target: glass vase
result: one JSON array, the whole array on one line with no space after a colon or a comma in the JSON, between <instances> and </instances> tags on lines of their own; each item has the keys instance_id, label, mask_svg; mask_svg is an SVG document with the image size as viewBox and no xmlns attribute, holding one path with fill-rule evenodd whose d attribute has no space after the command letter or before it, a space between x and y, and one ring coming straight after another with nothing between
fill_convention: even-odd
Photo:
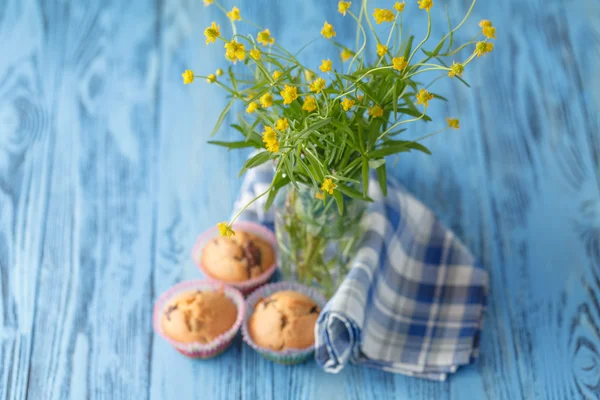
<instances>
[{"instance_id":1,"label":"glass vase","mask_svg":"<svg viewBox=\"0 0 600 400\"><path fill-rule=\"evenodd\" d=\"M317 192L314 188L300 184L298 189L291 184L281 190L276 201L275 222L275 229L279 250L279 264L286 280L292 280L320 289L329 299L347 274L349 263L356 251L360 240L364 232L361 221L366 209L365 201L344 197L344 214L340 215L337 206L333 200L326 203L315 197Z\"/></svg>"}]
</instances>

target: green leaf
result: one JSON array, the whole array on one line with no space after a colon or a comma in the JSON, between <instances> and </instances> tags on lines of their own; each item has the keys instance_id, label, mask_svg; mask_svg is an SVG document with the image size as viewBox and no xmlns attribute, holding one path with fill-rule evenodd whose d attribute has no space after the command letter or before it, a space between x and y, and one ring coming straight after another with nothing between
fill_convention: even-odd
<instances>
[{"instance_id":1,"label":"green leaf","mask_svg":"<svg viewBox=\"0 0 600 400\"><path fill-rule=\"evenodd\" d=\"M387 165L383 164L376 169L378 179L382 192L384 196L387 196L387 175L386 166Z\"/></svg>"},{"instance_id":2,"label":"green leaf","mask_svg":"<svg viewBox=\"0 0 600 400\"><path fill-rule=\"evenodd\" d=\"M387 156L403 152L407 152L413 149L421 151L427 154L431 154L431 152L424 146L419 143L412 141L395 141L391 140L386 142L378 149L372 151L368 154L370 158L378 158Z\"/></svg>"},{"instance_id":3,"label":"green leaf","mask_svg":"<svg viewBox=\"0 0 600 400\"><path fill-rule=\"evenodd\" d=\"M343 185L340 185L336 188L345 195L349 196L349 197L366 201L372 202L374 200L369 197L364 195L360 192L347 186Z\"/></svg>"},{"instance_id":4,"label":"green leaf","mask_svg":"<svg viewBox=\"0 0 600 400\"><path fill-rule=\"evenodd\" d=\"M210 136L212 137L216 134L222 123L229 111L235 99L231 99L227 104L221 113Z\"/></svg>"},{"instance_id":5,"label":"green leaf","mask_svg":"<svg viewBox=\"0 0 600 400\"><path fill-rule=\"evenodd\" d=\"M404 56L405 60L408 60L409 57L412 49L412 44L414 39L414 35L411 35L408 40L403 56Z\"/></svg>"},{"instance_id":6,"label":"green leaf","mask_svg":"<svg viewBox=\"0 0 600 400\"><path fill-rule=\"evenodd\" d=\"M226 147L230 149L235 149L251 147L256 147L258 146L254 143L250 141L236 141L232 142L218 141L208 141L209 145L210 144Z\"/></svg>"},{"instance_id":7,"label":"green leaf","mask_svg":"<svg viewBox=\"0 0 600 400\"><path fill-rule=\"evenodd\" d=\"M385 138L384 139L391 137L393 137L407 130L406 128L402 129L401 129L387 133Z\"/></svg>"},{"instance_id":8,"label":"green leaf","mask_svg":"<svg viewBox=\"0 0 600 400\"><path fill-rule=\"evenodd\" d=\"M346 134L347 135L342 135L345 141L348 138L353 146L355 143L355 138L356 132L355 132L349 128L347 124L340 123L334 120L330 120L331 124L337 128L345 132Z\"/></svg>"},{"instance_id":9,"label":"green leaf","mask_svg":"<svg viewBox=\"0 0 600 400\"><path fill-rule=\"evenodd\" d=\"M318 159L313 155L311 150L305 149L304 153L306 158L309 164L309 168L314 175L317 181L321 182L323 180L323 176L328 173L322 166Z\"/></svg>"},{"instance_id":10,"label":"green leaf","mask_svg":"<svg viewBox=\"0 0 600 400\"><path fill-rule=\"evenodd\" d=\"M339 176L335 175L335 178L340 181L347 182L359 185L360 183L358 180L341 176Z\"/></svg>"},{"instance_id":11,"label":"green leaf","mask_svg":"<svg viewBox=\"0 0 600 400\"><path fill-rule=\"evenodd\" d=\"M423 152L429 155L431 155L432 154L430 150L428 148L421 144L417 142L413 141L407 141L406 144L409 148Z\"/></svg>"},{"instance_id":12,"label":"green leaf","mask_svg":"<svg viewBox=\"0 0 600 400\"><path fill-rule=\"evenodd\" d=\"M236 124L231 124L230 126L235 129L237 130L245 136L246 136L246 132L244 130L240 125Z\"/></svg>"},{"instance_id":13,"label":"green leaf","mask_svg":"<svg viewBox=\"0 0 600 400\"><path fill-rule=\"evenodd\" d=\"M422 50L426 55L430 57L434 57L437 56L443 46L445 39L441 41L440 42L432 52L428 52L424 50Z\"/></svg>"},{"instance_id":14,"label":"green leaf","mask_svg":"<svg viewBox=\"0 0 600 400\"><path fill-rule=\"evenodd\" d=\"M234 91L237 92L239 91L238 88L236 79L231 66L228 69L228 74L230 78L232 85Z\"/></svg>"},{"instance_id":15,"label":"green leaf","mask_svg":"<svg viewBox=\"0 0 600 400\"><path fill-rule=\"evenodd\" d=\"M271 158L271 153L267 151L263 151L258 153L251 158L246 161L239 174L240 177L249 169L256 167L270 160Z\"/></svg>"},{"instance_id":16,"label":"green leaf","mask_svg":"<svg viewBox=\"0 0 600 400\"><path fill-rule=\"evenodd\" d=\"M408 152L411 150L407 146L398 144L387 146L370 152L368 157L376 158L383 157L403 152Z\"/></svg>"},{"instance_id":17,"label":"green leaf","mask_svg":"<svg viewBox=\"0 0 600 400\"><path fill-rule=\"evenodd\" d=\"M396 99L398 99L397 92L397 88L398 84L396 81L393 86L393 106L394 118L397 118L398 109L397 107L397 103Z\"/></svg>"},{"instance_id":18,"label":"green leaf","mask_svg":"<svg viewBox=\"0 0 600 400\"><path fill-rule=\"evenodd\" d=\"M380 159L371 160L367 163L369 163L369 168L376 169L385 164L385 159L382 158Z\"/></svg>"},{"instance_id":19,"label":"green leaf","mask_svg":"<svg viewBox=\"0 0 600 400\"><path fill-rule=\"evenodd\" d=\"M468 87L471 88L470 84L467 82L461 77L457 75L458 76L455 76L458 80Z\"/></svg>"},{"instance_id":20,"label":"green leaf","mask_svg":"<svg viewBox=\"0 0 600 400\"><path fill-rule=\"evenodd\" d=\"M309 134L330 123L331 119L332 118L327 118L314 124L309 126L298 134L298 138L304 135L309 135Z\"/></svg>"},{"instance_id":21,"label":"green leaf","mask_svg":"<svg viewBox=\"0 0 600 400\"><path fill-rule=\"evenodd\" d=\"M293 184L296 189L299 189L299 185L297 183L297 179L296 179L292 169L290 166L290 163L286 161L284 164L284 168L289 178L291 183Z\"/></svg>"},{"instance_id":22,"label":"green leaf","mask_svg":"<svg viewBox=\"0 0 600 400\"><path fill-rule=\"evenodd\" d=\"M398 108L398 112L415 117L416 118L420 117L423 113L417 109L405 108ZM424 115L422 119L425 121L431 121L431 120L430 116Z\"/></svg>"},{"instance_id":23,"label":"green leaf","mask_svg":"<svg viewBox=\"0 0 600 400\"><path fill-rule=\"evenodd\" d=\"M378 103L378 97L368 86L365 82L357 82L357 85L361 91L365 94L365 96L369 98L375 102Z\"/></svg>"},{"instance_id":24,"label":"green leaf","mask_svg":"<svg viewBox=\"0 0 600 400\"><path fill-rule=\"evenodd\" d=\"M340 216L343 215L344 209L344 203L342 195L339 191L334 191L333 194L333 196L336 202Z\"/></svg>"},{"instance_id":25,"label":"green leaf","mask_svg":"<svg viewBox=\"0 0 600 400\"><path fill-rule=\"evenodd\" d=\"M243 128L240 124L235 124L229 125L233 128L242 133L245 137L247 142L253 143L253 147L260 148L263 146L262 141L262 137L257 133L254 130L246 121L242 120L241 123L245 125Z\"/></svg>"},{"instance_id":26,"label":"green leaf","mask_svg":"<svg viewBox=\"0 0 600 400\"><path fill-rule=\"evenodd\" d=\"M450 13L448 8L446 5L446 13L448 25L449 35L450 40L449 41L448 46L446 51L448 51L451 49L454 42L454 32L452 28L452 25L450 17Z\"/></svg>"},{"instance_id":27,"label":"green leaf","mask_svg":"<svg viewBox=\"0 0 600 400\"><path fill-rule=\"evenodd\" d=\"M447 102L448 101L447 98L444 97L440 95L436 94L434 94L434 97L442 100Z\"/></svg>"},{"instance_id":28,"label":"green leaf","mask_svg":"<svg viewBox=\"0 0 600 400\"><path fill-rule=\"evenodd\" d=\"M264 208L266 212L271 206L275 199L277 194L282 187L290 183L289 177L282 177L282 175L279 171L274 178L272 187L267 198Z\"/></svg>"},{"instance_id":29,"label":"green leaf","mask_svg":"<svg viewBox=\"0 0 600 400\"><path fill-rule=\"evenodd\" d=\"M363 195L366 196L368 191L369 173L369 162L367 158L363 158L362 161L362 179Z\"/></svg>"}]
</instances>

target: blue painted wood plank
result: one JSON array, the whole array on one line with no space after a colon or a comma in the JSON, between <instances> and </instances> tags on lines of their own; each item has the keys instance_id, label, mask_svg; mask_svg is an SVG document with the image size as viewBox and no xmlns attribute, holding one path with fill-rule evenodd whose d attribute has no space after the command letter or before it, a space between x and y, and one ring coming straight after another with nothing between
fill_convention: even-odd
<instances>
[{"instance_id":1,"label":"blue painted wood plank","mask_svg":"<svg viewBox=\"0 0 600 400\"><path fill-rule=\"evenodd\" d=\"M397 160L393 173L466 241L492 274L492 288L478 364L463 369L442 384L351 366L338 375L325 374L312 363L289 368L266 362L239 340L223 356L207 362L186 360L151 332L150 313L154 297L177 281L201 276L188 256L195 235L227 216L240 184L236 174L246 156L204 144L225 98L211 85L182 86L180 75L185 67L204 72L224 66L221 48L204 46L202 29L216 18L226 30L227 22L200 2L63 3L0 1L0 164L0 398L299 398L457 398L461 399L570 398L600 398L600 124L597 116L600 88L591 81L600 64L600 7L595 0L577 2L508 0L503 2L478 2L472 21L490 17L498 28L497 48L465 73L473 89L441 81L436 88L452 101L432 108L432 116L440 122L448 115L461 117L462 130L428 140L435 156L412 154ZM294 49L317 36L324 19L335 24L339 40L352 41L353 24L336 13L336 2L269 2L268 6L245 0L237 3L244 15L272 29L277 41ZM319 40L302 58L315 67L332 46ZM405 19L417 22L423 13L409 2ZM467 4L448 2L450 16L461 16ZM409 138L434 129L422 124L406 132ZM469 38L477 29L474 23L459 33L459 39ZM411 23L415 35L423 34L423 26ZM236 134L224 129L220 137L233 138ZM443 23L444 15L433 13L435 23ZM379 0L370 7L389 5Z\"/></svg>"},{"instance_id":2,"label":"blue painted wood plank","mask_svg":"<svg viewBox=\"0 0 600 400\"><path fill-rule=\"evenodd\" d=\"M0 61L0 103L2 167L2 207L2 334L9 336L3 347L2 392L9 398L67 398L104 397L130 399L148 391L149 371L148 359L152 334L150 330L152 257L154 234L156 130L154 124L156 77L156 4L139 2L129 5L122 4L13 1L2 6L2 46L9 54ZM133 19L137 21L135 30L126 24Z\"/></svg>"}]
</instances>

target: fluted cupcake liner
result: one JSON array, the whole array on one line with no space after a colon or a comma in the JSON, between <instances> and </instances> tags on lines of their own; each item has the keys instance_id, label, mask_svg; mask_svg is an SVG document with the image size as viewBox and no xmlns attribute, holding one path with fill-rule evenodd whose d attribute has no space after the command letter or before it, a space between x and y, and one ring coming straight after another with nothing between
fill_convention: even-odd
<instances>
[{"instance_id":1,"label":"fluted cupcake liner","mask_svg":"<svg viewBox=\"0 0 600 400\"><path fill-rule=\"evenodd\" d=\"M160 296L155 304L153 312L153 324L155 332L168 342L179 352L191 358L211 358L221 353L227 349L232 342L240 328L245 316L245 309L244 296L236 289L219 283L202 280L192 280L179 283L171 288ZM227 297L234 302L237 309L237 317L232 327L209 343L194 342L190 343L183 343L172 339L163 332L162 325L162 317L164 308L172 300L182 294L191 291L220 291Z\"/></svg>"},{"instance_id":2,"label":"fluted cupcake liner","mask_svg":"<svg viewBox=\"0 0 600 400\"><path fill-rule=\"evenodd\" d=\"M202 264L202 253L207 243L215 237L219 236L218 228L215 226L202 233L198 238L192 250L192 258L207 280L228 285L237 289L246 295L268 282L278 267L276 263L269 267L258 276L249 280L240 282L231 282L219 280L211 275ZM277 244L275 235L271 230L260 224L247 221L241 221L233 224L233 229L243 230L254 234L266 241L272 246L273 250L277 253Z\"/></svg>"},{"instance_id":3,"label":"fluted cupcake liner","mask_svg":"<svg viewBox=\"0 0 600 400\"><path fill-rule=\"evenodd\" d=\"M304 349L287 349L283 351L278 351L263 347L258 345L253 341L248 329L249 320L254 310L255 305L262 299L269 296L274 293L281 291L289 290L298 292L308 296L316 302L321 310L326 304L326 298L316 289L292 282L278 282L263 286L252 293L246 300L246 308L247 312L242 325L242 330L243 340L266 359L283 364L295 364L303 362L312 356L315 350L314 345Z\"/></svg>"}]
</instances>

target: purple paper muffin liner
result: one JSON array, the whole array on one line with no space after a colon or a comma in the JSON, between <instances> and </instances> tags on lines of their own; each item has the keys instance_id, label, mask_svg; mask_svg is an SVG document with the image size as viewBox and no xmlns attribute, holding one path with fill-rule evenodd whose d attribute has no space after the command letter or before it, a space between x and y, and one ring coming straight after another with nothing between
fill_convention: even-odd
<instances>
[{"instance_id":1,"label":"purple paper muffin liner","mask_svg":"<svg viewBox=\"0 0 600 400\"><path fill-rule=\"evenodd\" d=\"M189 357L196 358L211 358L223 352L232 342L240 328L245 316L245 308L244 297L237 289L217 283L203 280L191 280L177 284L161 295L155 303L153 314L153 324L155 332L168 342L179 352ZM183 343L172 339L165 334L162 329L162 317L164 308L171 300L184 293L191 291L220 291L231 300L233 301L237 309L237 317L232 327L209 343L191 342L193 343Z\"/></svg>"},{"instance_id":2,"label":"purple paper muffin liner","mask_svg":"<svg viewBox=\"0 0 600 400\"><path fill-rule=\"evenodd\" d=\"M254 310L255 305L263 298L267 297L276 292L287 290L297 291L312 298L322 310L326 303L325 297L316 289L292 282L278 282L263 286L252 293L246 300L246 308L247 312L242 325L242 330L243 340L266 359L283 364L294 364L302 362L306 360L313 355L315 350L314 345L304 349L287 349L283 351L277 351L257 345L252 339L249 333L248 328L249 320Z\"/></svg>"},{"instance_id":3,"label":"purple paper muffin liner","mask_svg":"<svg viewBox=\"0 0 600 400\"><path fill-rule=\"evenodd\" d=\"M198 238L192 250L192 258L207 280L224 284L235 288L247 295L257 288L268 282L278 267L276 262L265 270L258 276L249 280L240 282L233 282L223 281L210 275L201 262L202 258L202 252L208 241L219 235L218 228L215 226L202 233ZM271 230L260 224L247 221L241 221L233 224L233 230L237 229L253 233L269 243L272 247L275 253L275 261L277 258L277 253L278 249L275 235Z\"/></svg>"}]
</instances>

